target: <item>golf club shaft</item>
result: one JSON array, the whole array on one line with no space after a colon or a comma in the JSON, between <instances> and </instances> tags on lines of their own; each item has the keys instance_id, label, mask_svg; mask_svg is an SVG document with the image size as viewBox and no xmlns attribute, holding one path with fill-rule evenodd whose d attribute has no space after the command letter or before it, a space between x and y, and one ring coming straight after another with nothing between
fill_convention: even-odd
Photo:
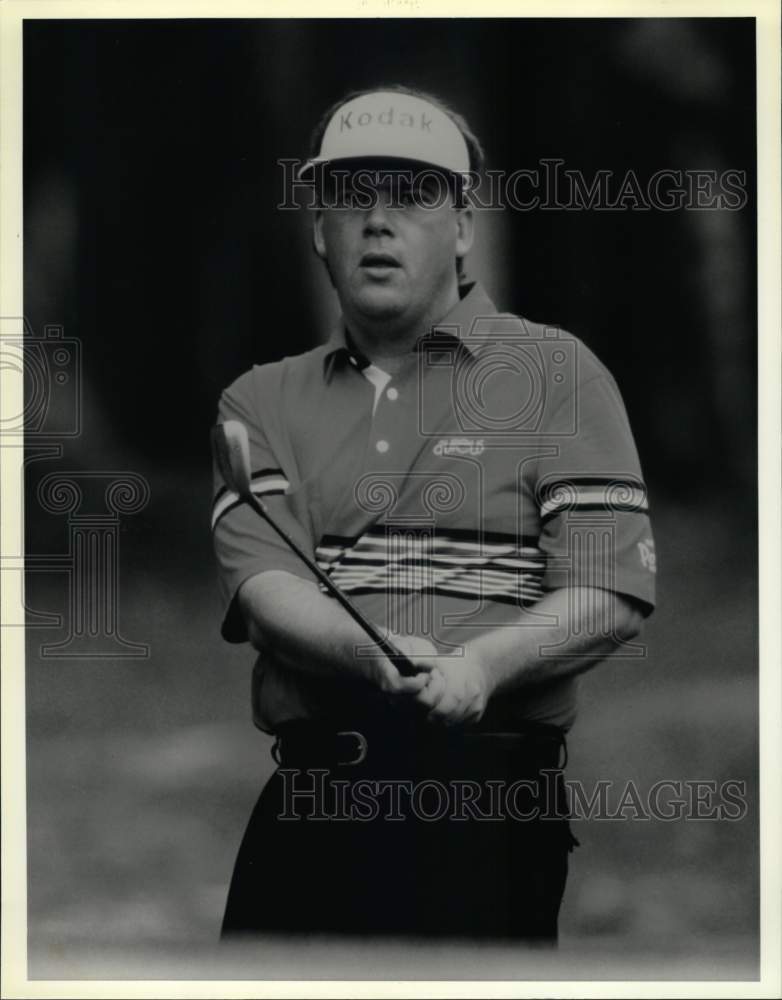
<instances>
[{"instance_id":1,"label":"golf club shaft","mask_svg":"<svg viewBox=\"0 0 782 1000\"><path fill-rule=\"evenodd\" d=\"M408 657L396 648L363 614L320 567L317 563L306 554L290 535L277 524L264 505L250 492L242 498L260 517L266 521L295 554L300 558L328 591L341 605L354 620L380 648L402 676L415 676L419 671Z\"/></svg>"}]
</instances>

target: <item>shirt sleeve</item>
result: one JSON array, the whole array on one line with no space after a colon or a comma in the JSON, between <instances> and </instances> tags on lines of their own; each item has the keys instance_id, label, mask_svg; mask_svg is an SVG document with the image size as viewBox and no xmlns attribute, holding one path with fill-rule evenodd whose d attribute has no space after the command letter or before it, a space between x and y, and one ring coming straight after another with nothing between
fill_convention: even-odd
<instances>
[{"instance_id":1,"label":"shirt sleeve","mask_svg":"<svg viewBox=\"0 0 782 1000\"><path fill-rule=\"evenodd\" d=\"M214 549L217 561L219 587L224 609L221 633L225 640L236 643L248 641L246 626L236 599L239 588L250 577L268 570L283 570L304 579L315 580L314 576L272 528L227 487L213 458L214 487L211 523ZM277 524L311 555L314 547L307 518L302 516L295 494L294 470L285 468L293 464L281 442L276 443L264 427L254 397L254 372L248 372L235 381L220 397L217 421L238 420L246 426L249 440L252 492L262 500Z\"/></svg>"},{"instance_id":2,"label":"shirt sleeve","mask_svg":"<svg viewBox=\"0 0 782 1000\"><path fill-rule=\"evenodd\" d=\"M571 586L599 588L636 598L646 616L654 609L656 564L654 542L650 524L648 496L629 422L618 388L609 374L603 371L577 386L573 397L554 414L548 430L556 447L538 463L536 493L541 529L539 545L547 556L543 585L548 590Z\"/></svg>"}]
</instances>

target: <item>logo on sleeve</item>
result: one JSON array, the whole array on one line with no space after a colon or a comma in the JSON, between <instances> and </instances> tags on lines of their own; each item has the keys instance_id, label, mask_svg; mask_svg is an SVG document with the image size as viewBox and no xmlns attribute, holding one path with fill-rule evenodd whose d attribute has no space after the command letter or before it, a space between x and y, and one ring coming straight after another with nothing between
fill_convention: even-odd
<instances>
[{"instance_id":1,"label":"logo on sleeve","mask_svg":"<svg viewBox=\"0 0 782 1000\"><path fill-rule=\"evenodd\" d=\"M637 543L642 566L647 569L652 573L656 573L656 558L654 542L650 537Z\"/></svg>"}]
</instances>

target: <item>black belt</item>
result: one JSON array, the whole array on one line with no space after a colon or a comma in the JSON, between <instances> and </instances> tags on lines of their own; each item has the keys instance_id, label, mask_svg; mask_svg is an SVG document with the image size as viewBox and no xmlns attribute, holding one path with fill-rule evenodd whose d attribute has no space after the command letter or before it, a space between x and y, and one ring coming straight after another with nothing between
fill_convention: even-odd
<instances>
[{"instance_id":1,"label":"black belt","mask_svg":"<svg viewBox=\"0 0 782 1000\"><path fill-rule=\"evenodd\" d=\"M469 755L494 749L499 752L520 753L528 752L540 756L543 766L561 768L568 762L564 731L548 724L530 723L514 732L494 732L475 729L448 729L425 723L414 727L388 722L383 724L295 720L279 725L271 754L282 767L357 767L367 762L392 761L426 755Z\"/></svg>"}]
</instances>

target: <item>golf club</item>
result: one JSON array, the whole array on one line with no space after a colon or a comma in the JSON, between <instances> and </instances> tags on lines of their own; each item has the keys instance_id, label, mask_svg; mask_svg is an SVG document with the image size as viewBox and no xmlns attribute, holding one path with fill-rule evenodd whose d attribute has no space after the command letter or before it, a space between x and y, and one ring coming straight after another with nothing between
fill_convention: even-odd
<instances>
[{"instance_id":1,"label":"golf club","mask_svg":"<svg viewBox=\"0 0 782 1000\"><path fill-rule=\"evenodd\" d=\"M267 523L310 570L327 590L378 646L403 676L414 676L420 672L406 655L397 649L362 613L331 579L285 530L276 523L263 501L252 492L249 442L246 427L239 421L229 420L214 426L211 433L213 450L218 467L228 488L234 492Z\"/></svg>"}]
</instances>

